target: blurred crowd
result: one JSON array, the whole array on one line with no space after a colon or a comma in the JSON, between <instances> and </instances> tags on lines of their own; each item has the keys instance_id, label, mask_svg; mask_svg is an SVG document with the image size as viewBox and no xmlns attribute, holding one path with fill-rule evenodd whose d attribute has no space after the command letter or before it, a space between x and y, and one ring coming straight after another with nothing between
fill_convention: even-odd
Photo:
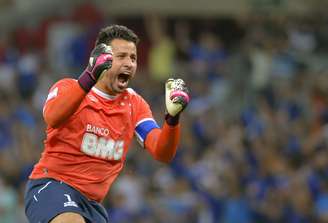
<instances>
[{"instance_id":1,"label":"blurred crowd","mask_svg":"<svg viewBox=\"0 0 328 223\"><path fill-rule=\"evenodd\" d=\"M0 33L0 223L26 223L23 206L23 194L26 181L31 170L42 152L45 126L42 116L42 109L49 87L59 79L65 77L76 78L83 70L100 28L113 23L123 24L134 30L142 40L138 48L138 72L131 86L148 101L159 124L163 122L164 110L164 81L171 76L183 78L190 87L192 102L186 110L181 120L183 129L181 143L176 157L169 166L154 161L135 141L130 149L125 169L111 189L104 203L112 223L168 223L328 223L328 68L326 60L328 53L328 17L324 15L309 16L255 15L201 19L197 18L168 18L151 15L141 17L119 18L108 17L91 4L83 4L66 15L46 17L36 24L23 23L9 33Z\"/></svg>"}]
</instances>

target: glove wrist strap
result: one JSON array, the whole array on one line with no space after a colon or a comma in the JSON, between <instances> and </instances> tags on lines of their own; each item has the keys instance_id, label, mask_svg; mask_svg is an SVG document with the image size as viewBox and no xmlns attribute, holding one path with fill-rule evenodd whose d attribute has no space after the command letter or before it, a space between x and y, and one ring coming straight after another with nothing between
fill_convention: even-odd
<instances>
[{"instance_id":1,"label":"glove wrist strap","mask_svg":"<svg viewBox=\"0 0 328 223\"><path fill-rule=\"evenodd\" d=\"M165 116L166 123L171 126L176 126L179 122L180 114L174 115L176 116L171 116L171 115L167 113Z\"/></svg>"},{"instance_id":2,"label":"glove wrist strap","mask_svg":"<svg viewBox=\"0 0 328 223\"><path fill-rule=\"evenodd\" d=\"M78 82L84 91L89 92L93 86L94 86L96 82L91 76L90 72L86 69L80 76L78 79Z\"/></svg>"}]
</instances>

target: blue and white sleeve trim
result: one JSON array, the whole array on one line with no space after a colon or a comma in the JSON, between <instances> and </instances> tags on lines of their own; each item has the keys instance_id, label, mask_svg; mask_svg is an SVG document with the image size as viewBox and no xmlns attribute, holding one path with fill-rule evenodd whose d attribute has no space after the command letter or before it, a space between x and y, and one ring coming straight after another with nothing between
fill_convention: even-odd
<instances>
[{"instance_id":1,"label":"blue and white sleeve trim","mask_svg":"<svg viewBox=\"0 0 328 223\"><path fill-rule=\"evenodd\" d=\"M152 129L156 128L160 128L154 119L150 118L146 118L141 120L136 124L135 130L135 134L137 137L137 139L141 146L144 147L144 142L148 134Z\"/></svg>"}]
</instances>

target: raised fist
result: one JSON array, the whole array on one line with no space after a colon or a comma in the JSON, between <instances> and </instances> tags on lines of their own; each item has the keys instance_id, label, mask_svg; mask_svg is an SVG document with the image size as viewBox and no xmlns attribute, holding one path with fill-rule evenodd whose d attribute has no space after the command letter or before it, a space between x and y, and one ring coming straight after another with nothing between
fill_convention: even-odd
<instances>
[{"instance_id":1,"label":"raised fist","mask_svg":"<svg viewBox=\"0 0 328 223\"><path fill-rule=\"evenodd\" d=\"M167 113L174 117L180 113L185 109L189 102L190 100L188 87L187 89L185 82L181 79L169 79L166 81L165 88L165 98Z\"/></svg>"},{"instance_id":2,"label":"raised fist","mask_svg":"<svg viewBox=\"0 0 328 223\"><path fill-rule=\"evenodd\" d=\"M80 85L84 90L88 92L93 86L104 71L110 69L112 65L112 61L113 55L111 47L103 43L102 43L98 45L92 50L92 51L90 56L88 66L80 76L78 80L78 81Z\"/></svg>"}]
</instances>

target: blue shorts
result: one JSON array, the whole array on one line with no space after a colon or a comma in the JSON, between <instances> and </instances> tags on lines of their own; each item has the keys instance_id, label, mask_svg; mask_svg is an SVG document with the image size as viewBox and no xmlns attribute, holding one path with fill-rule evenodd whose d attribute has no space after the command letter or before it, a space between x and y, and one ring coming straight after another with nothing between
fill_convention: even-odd
<instances>
[{"instance_id":1,"label":"blue shorts","mask_svg":"<svg viewBox=\"0 0 328 223\"><path fill-rule=\"evenodd\" d=\"M89 200L83 195L81 193L65 183L49 178L43 178L45 179L29 180L27 183L25 194L25 213L30 223L48 223L55 217L60 214L66 212L72 212L77 213L84 217L87 223L95 222L100 223L107 223L109 222L107 213L103 206L97 202Z\"/></svg>"}]
</instances>

